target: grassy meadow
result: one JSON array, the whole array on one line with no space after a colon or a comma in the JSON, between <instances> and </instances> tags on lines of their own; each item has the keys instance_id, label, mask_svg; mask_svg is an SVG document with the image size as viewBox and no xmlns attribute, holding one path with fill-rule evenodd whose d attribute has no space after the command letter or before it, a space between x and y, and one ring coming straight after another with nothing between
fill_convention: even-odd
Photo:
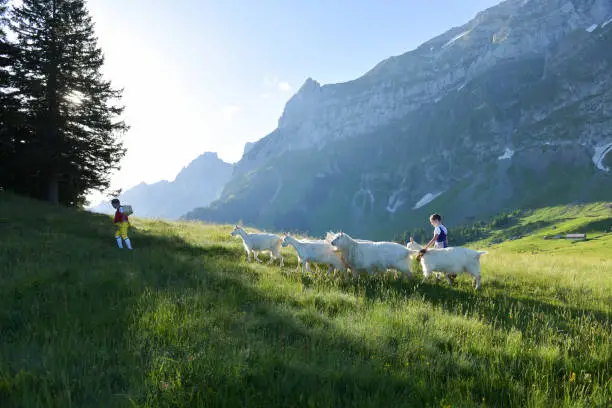
<instances>
[{"instance_id":1,"label":"grassy meadow","mask_svg":"<svg viewBox=\"0 0 612 408\"><path fill-rule=\"evenodd\" d=\"M530 212L508 228L537 226L527 237L490 246L490 240L470 244L475 247L488 247L489 253L482 258L482 290L475 292L468 277L459 277L454 287L432 281L394 279L392 274L348 280L322 272L299 276L293 251L285 247L286 267L247 263L240 239L230 237L231 227L134 219L131 235L135 251L117 250L111 217L60 208L0 193L0 407L437 407L612 407L612 211L608 203L568 208L551 208ZM543 240L545 234L586 231L590 240L579 242Z\"/></svg>"}]
</instances>

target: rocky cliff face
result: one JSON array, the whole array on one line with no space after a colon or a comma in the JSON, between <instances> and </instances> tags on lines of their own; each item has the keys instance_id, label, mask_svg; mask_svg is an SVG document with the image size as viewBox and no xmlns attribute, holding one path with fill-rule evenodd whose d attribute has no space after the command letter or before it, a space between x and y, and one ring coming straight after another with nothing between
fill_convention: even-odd
<instances>
[{"instance_id":1,"label":"rocky cliff face","mask_svg":"<svg viewBox=\"0 0 612 408\"><path fill-rule=\"evenodd\" d=\"M478 14L473 20L423 44L414 51L385 60L359 79L347 83L322 86L310 78L287 104L276 130L247 151L219 200L209 208L192 212L189 217L221 221L241 220L265 227L300 229L319 234L328 228L339 228L356 233L387 236L400 229L418 225L430 210L444 211L452 224L514 206L534 206L566 201L612 199L609 154L612 149L612 3L608 0L509 0Z\"/></svg>"},{"instance_id":2,"label":"rocky cliff face","mask_svg":"<svg viewBox=\"0 0 612 408\"><path fill-rule=\"evenodd\" d=\"M230 178L232 173L232 165L224 162L218 158L217 154L208 152L195 159L178 174L174 181L161 181L150 185L142 183L126 191L119 197L123 203L132 204L136 216L150 218L178 219L182 215L196 207L206 206L219 197L224 186ZM92 211L104 213L113 213L112 207L107 202L102 202L92 209Z\"/></svg>"}]
</instances>

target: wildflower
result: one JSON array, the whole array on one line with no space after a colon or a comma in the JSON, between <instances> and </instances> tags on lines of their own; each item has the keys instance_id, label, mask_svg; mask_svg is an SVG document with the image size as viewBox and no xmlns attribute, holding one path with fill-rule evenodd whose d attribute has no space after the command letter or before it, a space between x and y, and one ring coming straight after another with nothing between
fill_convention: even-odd
<instances>
[{"instance_id":1,"label":"wildflower","mask_svg":"<svg viewBox=\"0 0 612 408\"><path fill-rule=\"evenodd\" d=\"M576 377L576 373L574 372L572 372L569 380L570 383L575 381Z\"/></svg>"}]
</instances>

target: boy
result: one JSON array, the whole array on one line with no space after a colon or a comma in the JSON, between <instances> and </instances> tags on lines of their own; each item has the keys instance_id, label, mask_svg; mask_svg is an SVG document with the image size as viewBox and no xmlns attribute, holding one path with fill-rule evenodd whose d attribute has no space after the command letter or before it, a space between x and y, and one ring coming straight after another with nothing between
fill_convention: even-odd
<instances>
[{"instance_id":1,"label":"boy","mask_svg":"<svg viewBox=\"0 0 612 408\"><path fill-rule=\"evenodd\" d=\"M114 222L117 226L117 229L115 235L118 247L123 250L122 237L125 242L128 249L132 250L131 242L127 235L128 231L129 223L128 216L124 214L124 210L120 204L120 200L115 198L111 202L111 204L116 210Z\"/></svg>"},{"instance_id":2,"label":"boy","mask_svg":"<svg viewBox=\"0 0 612 408\"><path fill-rule=\"evenodd\" d=\"M436 213L436 214L431 215L430 220L431 225L434 226L434 236L432 239L424 248L425 249L429 248L432 244L436 248L448 248L448 233L446 228L441 222L442 220L440 215Z\"/></svg>"}]
</instances>

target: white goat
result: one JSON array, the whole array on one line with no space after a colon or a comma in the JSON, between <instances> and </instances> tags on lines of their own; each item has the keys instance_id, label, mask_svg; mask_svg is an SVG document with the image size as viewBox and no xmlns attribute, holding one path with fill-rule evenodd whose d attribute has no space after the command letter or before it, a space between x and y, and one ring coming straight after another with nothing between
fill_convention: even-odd
<instances>
[{"instance_id":1,"label":"white goat","mask_svg":"<svg viewBox=\"0 0 612 408\"><path fill-rule=\"evenodd\" d=\"M480 265L480 257L488 252L484 251L478 251L462 247L450 247L448 248L434 248L417 250L409 249L410 253L420 261L425 279L429 277L433 271L439 271L445 273L448 283L452 284L451 276L465 272L469 274L473 277L474 284L477 291L480 287L481 274Z\"/></svg>"},{"instance_id":2,"label":"white goat","mask_svg":"<svg viewBox=\"0 0 612 408\"><path fill-rule=\"evenodd\" d=\"M327 232L325 241L326 240L327 242L331 242L338 233L333 232L329 231L331 232ZM360 239L353 238L354 241L361 243L372 243L375 241L372 241Z\"/></svg>"},{"instance_id":3,"label":"white goat","mask_svg":"<svg viewBox=\"0 0 612 408\"><path fill-rule=\"evenodd\" d=\"M334 248L329 242L322 240L300 240L296 239L290 235L286 235L283 240L282 245L286 246L290 245L294 247L298 255L298 263L302 261L302 273L304 273L304 267L310 272L309 262L314 262L316 267L317 263L329 265L328 274L331 273L334 268L342 272L346 272L346 268L340 254L336 252Z\"/></svg>"},{"instance_id":4,"label":"white goat","mask_svg":"<svg viewBox=\"0 0 612 408\"><path fill-rule=\"evenodd\" d=\"M424 246L415 241L413 237L410 237L410 243L409 241L406 245L406 249L407 248L414 251L420 251ZM450 283L451 282L458 276L455 274L446 274L446 280L450 279ZM441 280L441 276L442 274L438 272L435 272L436 276L436 280Z\"/></svg>"},{"instance_id":5,"label":"white goat","mask_svg":"<svg viewBox=\"0 0 612 408\"><path fill-rule=\"evenodd\" d=\"M410 237L410 240L406 246L409 250L416 251L421 251L423 248L423 246L416 242L413 237ZM446 274L447 280L450 279L450 282L458 276L455 274ZM441 275L439 272L435 272L436 280L441 280Z\"/></svg>"},{"instance_id":6,"label":"white goat","mask_svg":"<svg viewBox=\"0 0 612 408\"><path fill-rule=\"evenodd\" d=\"M242 238L244 246L248 256L248 262L251 262L251 254L253 254L254 258L257 262L262 262L258 257L258 252L266 252L270 253L271 257L268 263L271 264L276 259L280 259L281 268L284 264L283 258L280 252L282 242L282 238L276 235L267 233L248 233L240 226L236 225L230 236L238 235Z\"/></svg>"},{"instance_id":7,"label":"white goat","mask_svg":"<svg viewBox=\"0 0 612 408\"><path fill-rule=\"evenodd\" d=\"M410 251L405 247L399 244L391 242L376 242L359 240L355 240L347 234L341 232L332 236L327 235L331 245L337 248L341 252L345 262L355 274L360 270L364 270L371 274L377 269L385 269L392 268L404 273L410 278L412 277L410 266Z\"/></svg>"}]
</instances>

